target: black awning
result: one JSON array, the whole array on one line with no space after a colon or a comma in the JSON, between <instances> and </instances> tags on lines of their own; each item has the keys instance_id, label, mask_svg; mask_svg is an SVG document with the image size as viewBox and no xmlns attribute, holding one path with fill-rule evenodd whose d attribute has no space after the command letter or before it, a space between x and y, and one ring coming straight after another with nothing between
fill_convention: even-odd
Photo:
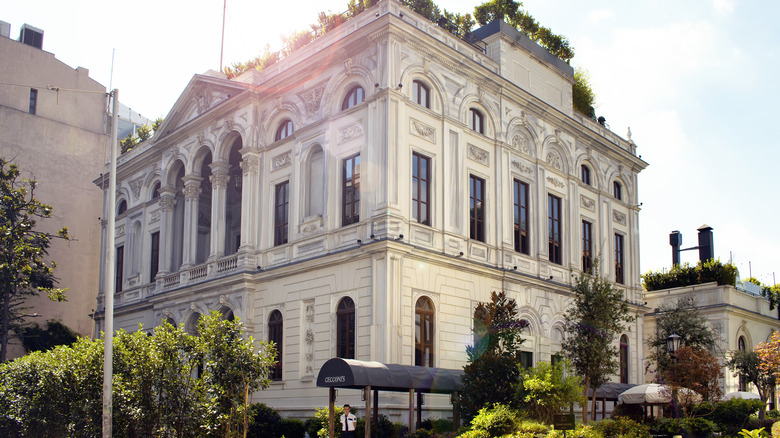
<instances>
[{"instance_id":1,"label":"black awning","mask_svg":"<svg viewBox=\"0 0 780 438\"><path fill-rule=\"evenodd\" d=\"M599 387L596 391L596 399L603 399L609 401L618 401L618 395L627 390L635 386L635 384L625 384L621 383L609 382ZM588 388L588 398L591 398L593 394L592 388Z\"/></svg>"},{"instance_id":2,"label":"black awning","mask_svg":"<svg viewBox=\"0 0 780 438\"><path fill-rule=\"evenodd\" d=\"M325 363L320 370L317 379L317 386L324 387L361 389L369 386L376 390L406 392L411 389L425 393L450 393L460 390L463 371L459 370L390 364L370 361L360 361L351 359L333 358Z\"/></svg>"}]
</instances>

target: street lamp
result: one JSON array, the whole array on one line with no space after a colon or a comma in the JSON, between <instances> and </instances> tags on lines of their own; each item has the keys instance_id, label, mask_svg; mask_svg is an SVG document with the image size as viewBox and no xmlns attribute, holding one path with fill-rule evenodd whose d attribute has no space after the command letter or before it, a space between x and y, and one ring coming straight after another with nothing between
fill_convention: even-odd
<instances>
[{"instance_id":1,"label":"street lamp","mask_svg":"<svg viewBox=\"0 0 780 438\"><path fill-rule=\"evenodd\" d=\"M666 338L666 342L667 350L673 356L680 347L682 338L678 335L673 333Z\"/></svg>"},{"instance_id":2,"label":"street lamp","mask_svg":"<svg viewBox=\"0 0 780 438\"><path fill-rule=\"evenodd\" d=\"M666 338L666 342L667 350L672 358L674 362L674 374L675 380L674 385L678 385L677 378L677 360L676 353L680 347L682 338L678 335L673 333ZM677 400L677 392L675 387L673 385L672 390L672 401L674 405L674 412L675 418L679 418L679 404Z\"/></svg>"}]
</instances>

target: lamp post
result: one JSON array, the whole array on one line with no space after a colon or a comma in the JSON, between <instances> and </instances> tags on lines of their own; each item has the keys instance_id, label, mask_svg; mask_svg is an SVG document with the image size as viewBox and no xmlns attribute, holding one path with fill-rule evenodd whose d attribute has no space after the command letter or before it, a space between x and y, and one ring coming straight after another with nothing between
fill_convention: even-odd
<instances>
[{"instance_id":1,"label":"lamp post","mask_svg":"<svg viewBox=\"0 0 780 438\"><path fill-rule=\"evenodd\" d=\"M679 404L677 400L677 390L675 386L678 386L677 377L677 357L676 353L680 347L682 338L679 335L672 333L666 339L667 350L674 362L674 385L672 388L672 401L674 409L674 417L679 419Z\"/></svg>"}]
</instances>

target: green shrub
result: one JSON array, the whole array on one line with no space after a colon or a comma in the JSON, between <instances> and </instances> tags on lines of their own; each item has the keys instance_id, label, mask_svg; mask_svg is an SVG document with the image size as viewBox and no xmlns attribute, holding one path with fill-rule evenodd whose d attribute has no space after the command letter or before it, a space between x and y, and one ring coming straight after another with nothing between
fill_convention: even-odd
<instances>
[{"instance_id":1,"label":"green shrub","mask_svg":"<svg viewBox=\"0 0 780 438\"><path fill-rule=\"evenodd\" d=\"M627 417L616 417L613 419L606 419L599 422L595 425L596 430L600 432L604 438L650 438L650 435L648 427Z\"/></svg>"},{"instance_id":2,"label":"green shrub","mask_svg":"<svg viewBox=\"0 0 780 438\"><path fill-rule=\"evenodd\" d=\"M478 413L471 422L472 430L480 430L486 432L491 437L496 437L507 434L512 433L515 429L517 422L517 413L508 407L508 406L496 403L492 408L481 408Z\"/></svg>"},{"instance_id":3,"label":"green shrub","mask_svg":"<svg viewBox=\"0 0 780 438\"><path fill-rule=\"evenodd\" d=\"M603 438L603 434L594 427L589 425L578 424L574 430L565 431L566 433L566 438ZM560 430L552 430L547 434L546 438L564 438L564 431Z\"/></svg>"},{"instance_id":4,"label":"green shrub","mask_svg":"<svg viewBox=\"0 0 780 438\"><path fill-rule=\"evenodd\" d=\"M304 424L305 429L307 434L312 438L320 436L327 436L329 427L329 408L317 408L316 410L315 417L307 419ZM335 406L334 413L334 430L335 438L341 437L340 417L343 412L343 408L339 406Z\"/></svg>"},{"instance_id":5,"label":"green shrub","mask_svg":"<svg viewBox=\"0 0 780 438\"><path fill-rule=\"evenodd\" d=\"M646 290L650 291L681 287L711 282L715 281L720 285L735 285L736 280L737 270L735 266L730 264L723 264L719 261L715 260L711 260L704 263L699 262L695 267L685 263L673 267L668 271L650 271L642 276Z\"/></svg>"},{"instance_id":6,"label":"green shrub","mask_svg":"<svg viewBox=\"0 0 780 438\"><path fill-rule=\"evenodd\" d=\"M283 418L280 423L279 427L280 435L286 438L304 438L306 431L305 425L303 421L298 419L290 418Z\"/></svg>"},{"instance_id":7,"label":"green shrub","mask_svg":"<svg viewBox=\"0 0 780 438\"><path fill-rule=\"evenodd\" d=\"M729 436L736 436L740 430L748 427L748 423L750 416L758 412L764 403L759 400L731 399L731 400L715 403L713 413L705 417L715 422L722 434Z\"/></svg>"},{"instance_id":8,"label":"green shrub","mask_svg":"<svg viewBox=\"0 0 780 438\"><path fill-rule=\"evenodd\" d=\"M776 410L778 409L773 409L773 410L766 412L765 417L768 418L777 420L780 419L780 411Z\"/></svg>"},{"instance_id":9,"label":"green shrub","mask_svg":"<svg viewBox=\"0 0 780 438\"><path fill-rule=\"evenodd\" d=\"M521 433L542 434L547 434L551 429L548 425L534 421L525 420L516 425L516 431Z\"/></svg>"},{"instance_id":10,"label":"green shrub","mask_svg":"<svg viewBox=\"0 0 780 438\"><path fill-rule=\"evenodd\" d=\"M262 403L256 403L249 406L249 417L252 419L247 432L247 437L252 438L274 438L282 435L279 429L281 421L281 417L276 410Z\"/></svg>"},{"instance_id":11,"label":"green shrub","mask_svg":"<svg viewBox=\"0 0 780 438\"><path fill-rule=\"evenodd\" d=\"M750 418L747 423L745 429L752 430L759 429L763 428L768 434L776 420L770 419L764 419Z\"/></svg>"},{"instance_id":12,"label":"green shrub","mask_svg":"<svg viewBox=\"0 0 780 438\"><path fill-rule=\"evenodd\" d=\"M642 405L637 404L620 404L615 406L611 414L611 418L622 417L626 417L637 422L642 422L643 424L646 420L645 412Z\"/></svg>"},{"instance_id":13,"label":"green shrub","mask_svg":"<svg viewBox=\"0 0 780 438\"><path fill-rule=\"evenodd\" d=\"M780 437L780 421L776 421L776 422L772 424L771 429L771 436L776 437Z\"/></svg>"},{"instance_id":14,"label":"green shrub","mask_svg":"<svg viewBox=\"0 0 780 438\"><path fill-rule=\"evenodd\" d=\"M683 425L685 430L689 436L710 436L715 431L716 427L715 423L709 420L702 418L684 418L683 421Z\"/></svg>"},{"instance_id":15,"label":"green shrub","mask_svg":"<svg viewBox=\"0 0 780 438\"><path fill-rule=\"evenodd\" d=\"M454 423L450 420L444 419L435 419L427 418L420 423L420 429L424 429L429 430L435 433L440 434L446 432L451 432L455 431Z\"/></svg>"},{"instance_id":16,"label":"green shrub","mask_svg":"<svg viewBox=\"0 0 780 438\"><path fill-rule=\"evenodd\" d=\"M406 434L407 426L401 423L392 423L385 415L381 414L378 417L378 424L372 424L371 436L379 438L397 438ZM360 437L365 436L365 418L358 418L355 431L355 436ZM336 424L340 426L340 422Z\"/></svg>"},{"instance_id":17,"label":"green shrub","mask_svg":"<svg viewBox=\"0 0 780 438\"><path fill-rule=\"evenodd\" d=\"M406 436L406 438L432 438L434 437L434 433L432 430L424 428L420 428L416 430L415 431L415 432Z\"/></svg>"}]
</instances>

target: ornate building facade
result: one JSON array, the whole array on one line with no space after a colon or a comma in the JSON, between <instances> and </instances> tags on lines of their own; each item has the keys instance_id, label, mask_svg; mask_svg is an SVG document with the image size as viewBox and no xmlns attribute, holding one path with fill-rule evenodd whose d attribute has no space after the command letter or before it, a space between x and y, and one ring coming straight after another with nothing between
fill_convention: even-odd
<instances>
[{"instance_id":1,"label":"ornate building facade","mask_svg":"<svg viewBox=\"0 0 780 438\"><path fill-rule=\"evenodd\" d=\"M304 416L327 404L327 390L314 386L319 367L332 356L408 365L460 368L465 365L475 304L489 299L490 292L504 290L519 303L521 316L527 323L524 362L548 361L559 349L573 277L600 258L599 274L616 280L640 318L622 335L624 359L620 379L639 384L643 380L642 317L638 232L637 175L647 164L636 156L636 145L572 110L573 69L504 24L495 23L476 31L470 44L392 0L386 0L260 72L252 70L231 81L214 72L194 76L154 137L119 158L116 234L117 276L114 280L116 287L115 327L134 331L140 322L148 330L164 318L193 330L200 315L214 309L241 318L254 338L275 341L281 352L272 387L253 396L290 415ZM381 396L383 408L406 410L405 400ZM359 401L359 394L343 390L339 402ZM446 406L450 400L431 397L425 407Z\"/></svg>"}]
</instances>

